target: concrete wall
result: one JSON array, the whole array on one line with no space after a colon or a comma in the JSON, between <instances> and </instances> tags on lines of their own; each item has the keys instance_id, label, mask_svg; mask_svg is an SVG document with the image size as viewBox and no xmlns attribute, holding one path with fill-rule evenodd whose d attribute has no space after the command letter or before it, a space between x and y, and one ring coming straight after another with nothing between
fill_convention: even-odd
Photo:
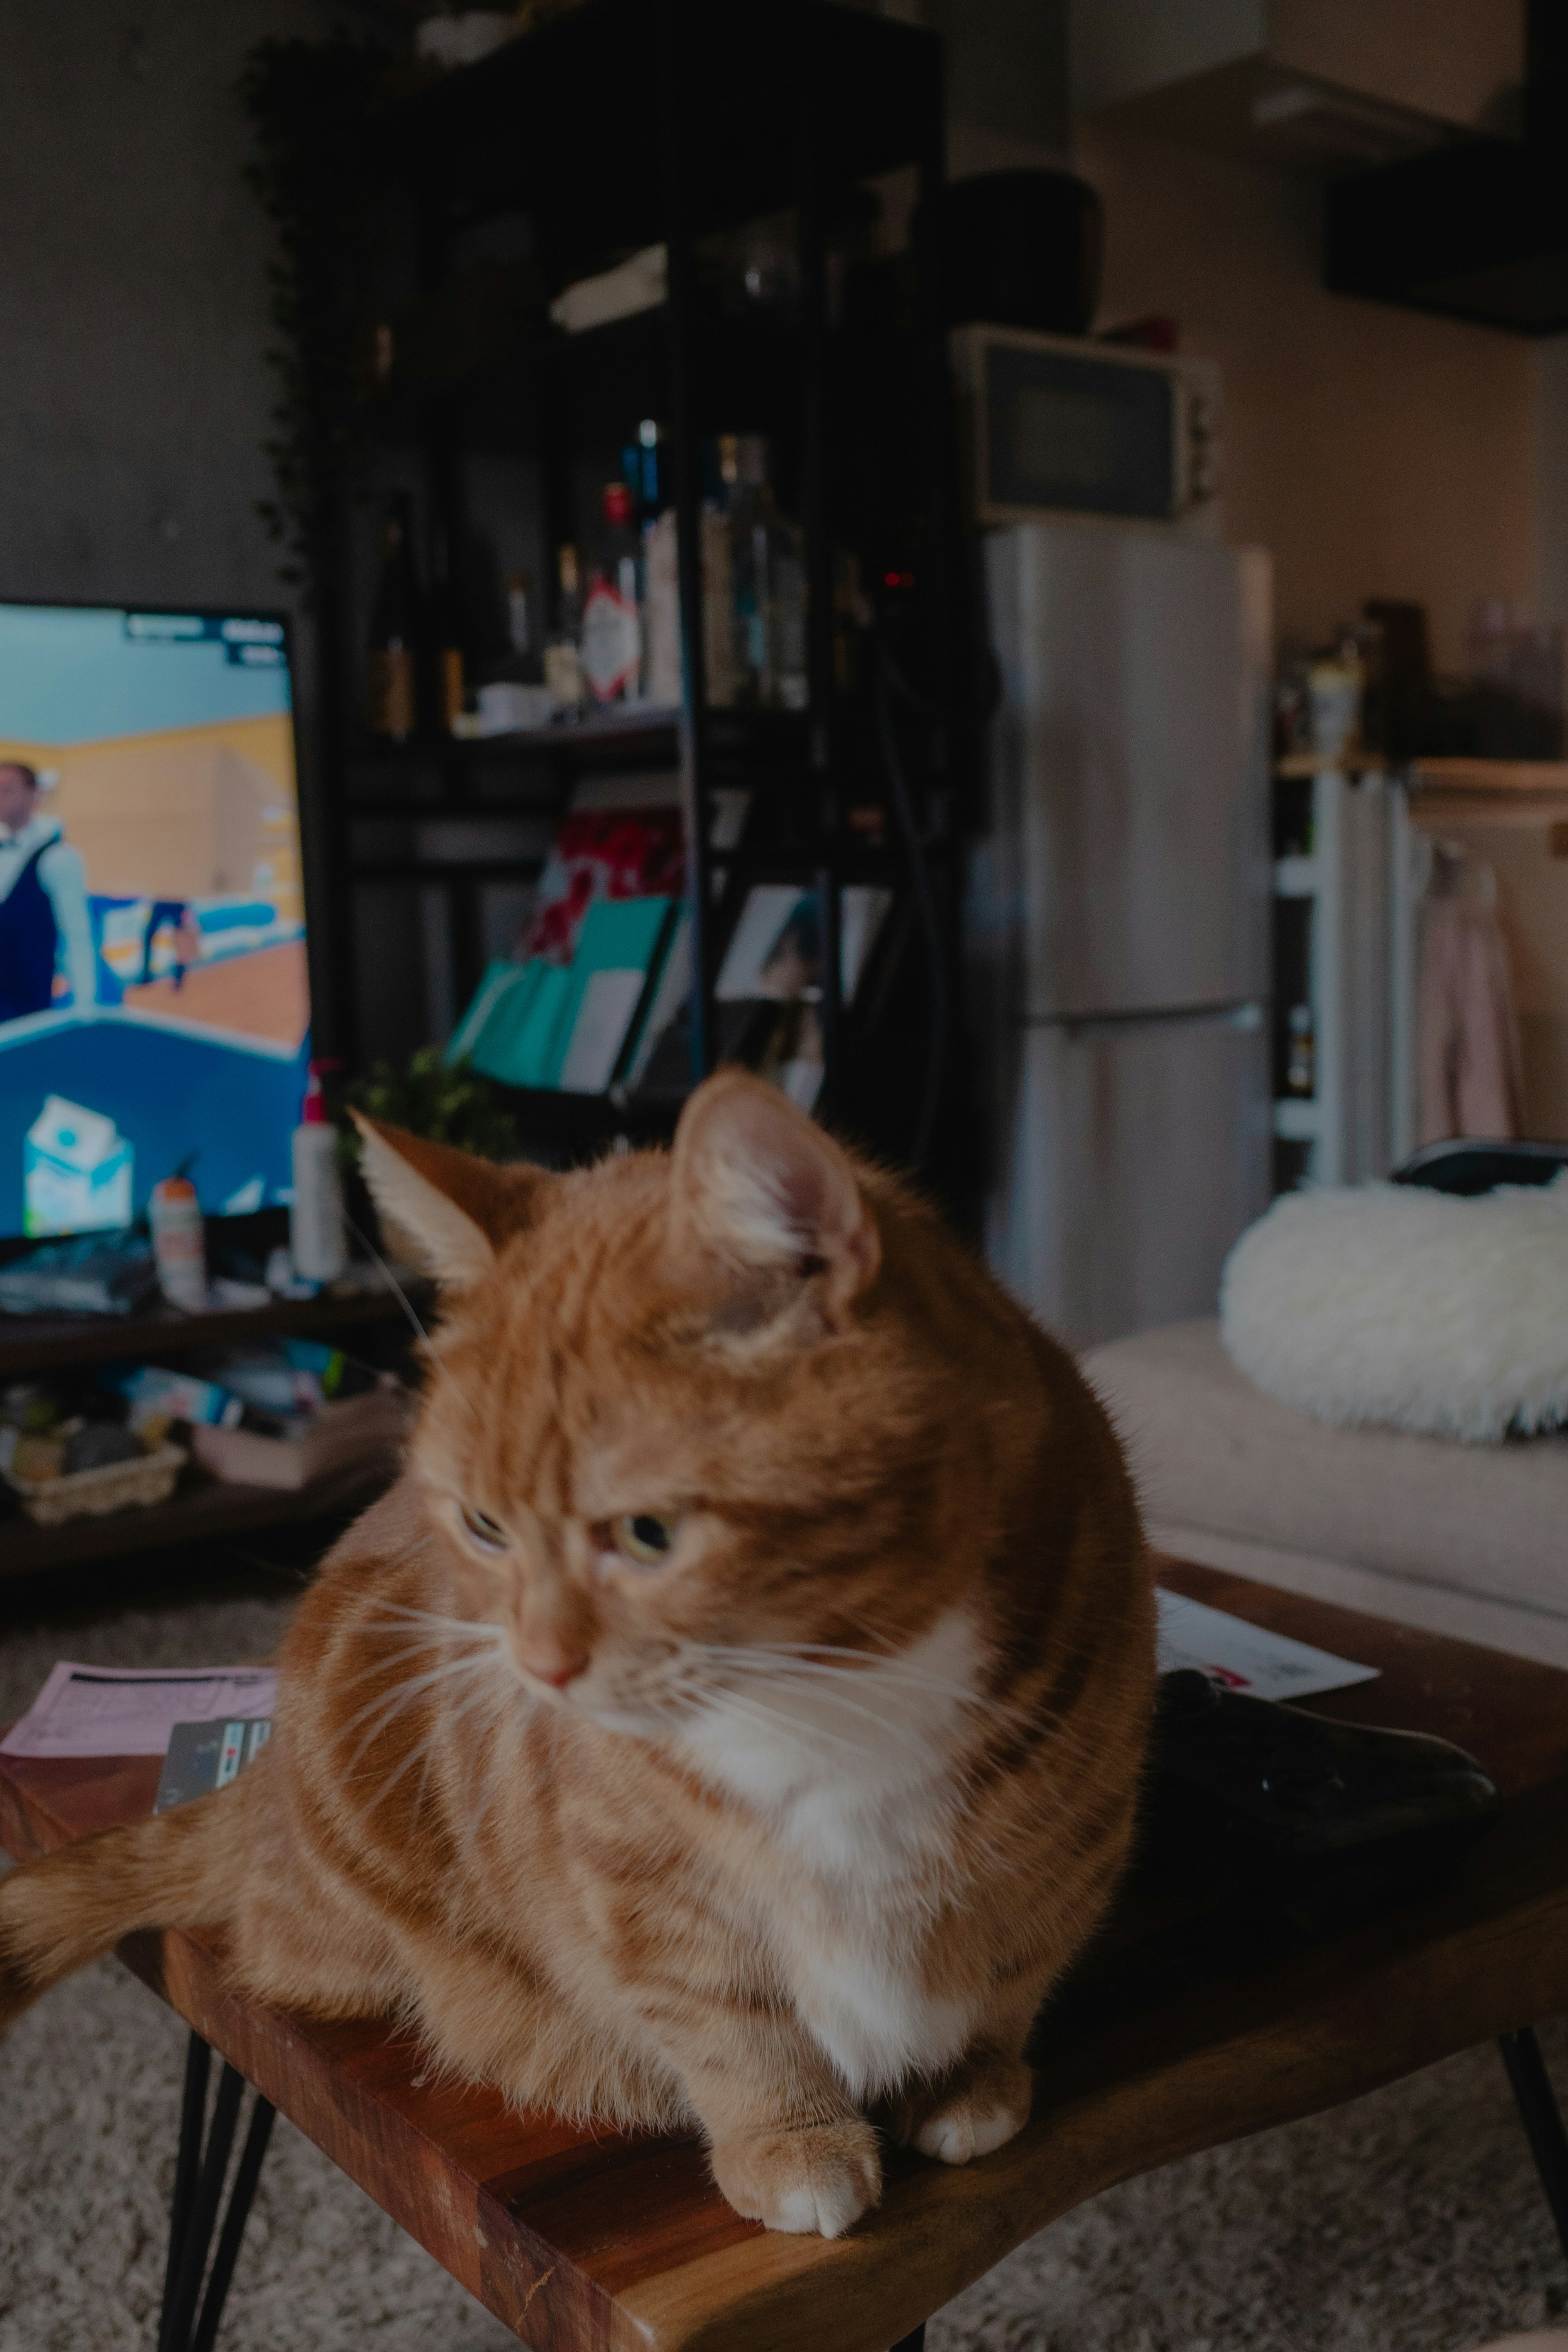
<instances>
[{"instance_id":1,"label":"concrete wall","mask_svg":"<svg viewBox=\"0 0 1568 2352\"><path fill-rule=\"evenodd\" d=\"M1071 161L1102 191L1108 212L1102 326L1154 311L1178 320L1184 349L1221 362L1226 399L1227 536L1268 546L1275 555L1277 621L1281 636L1317 640L1373 596L1411 597L1427 604L1438 663L1461 667L1466 617L1478 596L1502 594L1549 618L1568 617L1568 338L1546 345L1327 293L1320 283L1321 191L1313 183L1108 123L1064 122L1058 65L1067 36L1068 0L1034 0L1026 35L1016 0L881 0L885 10L942 29L949 47L950 166L955 173ZM1262 0L1184 0L1180 11L1142 8L1150 26L1226 34L1267 26ZM1369 87L1386 65L1351 0L1313 1L1316 32L1350 38ZM1520 38L1516 0L1444 0L1444 23L1470 23ZM1377 26L1411 34L1413 0L1380 0ZM1412 68L1432 66L1420 42L1405 41Z\"/></svg>"},{"instance_id":2,"label":"concrete wall","mask_svg":"<svg viewBox=\"0 0 1568 2352\"><path fill-rule=\"evenodd\" d=\"M1532 604L1545 554L1538 544L1540 346L1523 339L1325 292L1319 279L1320 193L1313 184L1121 129L1084 125L1078 131L1077 163L1106 198L1108 236L1102 323L1163 311L1180 320L1183 350L1218 359L1225 377L1227 536L1270 546L1276 558L1277 617L1281 635L1314 639L1358 613L1366 596L1411 597L1427 605L1439 664L1461 667L1466 618L1474 598L1489 593Z\"/></svg>"},{"instance_id":3,"label":"concrete wall","mask_svg":"<svg viewBox=\"0 0 1568 2352\"><path fill-rule=\"evenodd\" d=\"M267 226L241 175L247 130L233 91L247 50L267 33L321 35L329 21L325 0L145 0L110 9L100 0L50 0L48 6L8 6L0 33L0 596L280 604L276 557L253 510L270 486L261 450L272 394L265 367Z\"/></svg>"}]
</instances>

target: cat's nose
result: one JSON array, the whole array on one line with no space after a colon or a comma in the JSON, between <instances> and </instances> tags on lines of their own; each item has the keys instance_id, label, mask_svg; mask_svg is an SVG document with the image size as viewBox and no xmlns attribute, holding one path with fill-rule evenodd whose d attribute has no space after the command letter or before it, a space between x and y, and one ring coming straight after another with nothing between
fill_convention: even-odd
<instances>
[{"instance_id":1,"label":"cat's nose","mask_svg":"<svg viewBox=\"0 0 1568 2352\"><path fill-rule=\"evenodd\" d=\"M523 1657L522 1663L531 1674L552 1687L563 1689L584 1672L588 1663L586 1655L563 1656L559 1654L548 1658Z\"/></svg>"}]
</instances>

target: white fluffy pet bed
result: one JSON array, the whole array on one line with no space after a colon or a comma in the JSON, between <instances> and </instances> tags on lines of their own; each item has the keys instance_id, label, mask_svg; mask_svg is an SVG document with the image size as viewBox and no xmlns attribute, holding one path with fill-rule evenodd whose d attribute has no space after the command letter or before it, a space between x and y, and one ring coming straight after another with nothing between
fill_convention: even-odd
<instances>
[{"instance_id":1,"label":"white fluffy pet bed","mask_svg":"<svg viewBox=\"0 0 1568 2352\"><path fill-rule=\"evenodd\" d=\"M1224 1269L1220 1297L1222 1337L1237 1367L1269 1396L1330 1423L1378 1423L1473 1442L1544 1431L1568 1423L1568 1170L1547 1187L1507 1187L1473 1199L1384 1182L1285 1194L1236 1244Z\"/></svg>"}]
</instances>

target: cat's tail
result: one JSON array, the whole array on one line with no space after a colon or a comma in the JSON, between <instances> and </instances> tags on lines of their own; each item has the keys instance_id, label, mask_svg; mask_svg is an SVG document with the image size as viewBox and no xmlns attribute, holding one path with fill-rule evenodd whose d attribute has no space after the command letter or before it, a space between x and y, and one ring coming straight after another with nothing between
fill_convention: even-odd
<instances>
[{"instance_id":1,"label":"cat's tail","mask_svg":"<svg viewBox=\"0 0 1568 2352\"><path fill-rule=\"evenodd\" d=\"M238 1900L250 1844L243 1814L262 1772L257 1767L231 1786L158 1816L78 1840L0 1877L0 2032L54 1984L107 1950L134 1928L220 1925L231 1915Z\"/></svg>"}]
</instances>

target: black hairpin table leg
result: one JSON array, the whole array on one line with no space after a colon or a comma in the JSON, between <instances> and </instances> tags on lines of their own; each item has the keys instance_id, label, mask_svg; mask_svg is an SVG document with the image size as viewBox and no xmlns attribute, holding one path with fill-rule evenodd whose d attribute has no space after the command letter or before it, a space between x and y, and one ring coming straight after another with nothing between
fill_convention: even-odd
<instances>
[{"instance_id":1,"label":"black hairpin table leg","mask_svg":"<svg viewBox=\"0 0 1568 2352\"><path fill-rule=\"evenodd\" d=\"M892 2347L892 2352L923 2352L925 2338L925 2324L923 2323Z\"/></svg>"},{"instance_id":2,"label":"black hairpin table leg","mask_svg":"<svg viewBox=\"0 0 1568 2352\"><path fill-rule=\"evenodd\" d=\"M211 2352L275 2115L271 2105L257 2095L204 2299L198 2306L245 2084L237 2070L225 2063L204 2148L203 2131L211 2053L205 2042L193 2032L188 2047L167 2264L156 2352Z\"/></svg>"},{"instance_id":3,"label":"black hairpin table leg","mask_svg":"<svg viewBox=\"0 0 1568 2352\"><path fill-rule=\"evenodd\" d=\"M1535 2032L1528 2027L1499 2036L1499 2047L1510 2082L1522 2123L1565 2256L1568 2252L1568 2137Z\"/></svg>"}]
</instances>

